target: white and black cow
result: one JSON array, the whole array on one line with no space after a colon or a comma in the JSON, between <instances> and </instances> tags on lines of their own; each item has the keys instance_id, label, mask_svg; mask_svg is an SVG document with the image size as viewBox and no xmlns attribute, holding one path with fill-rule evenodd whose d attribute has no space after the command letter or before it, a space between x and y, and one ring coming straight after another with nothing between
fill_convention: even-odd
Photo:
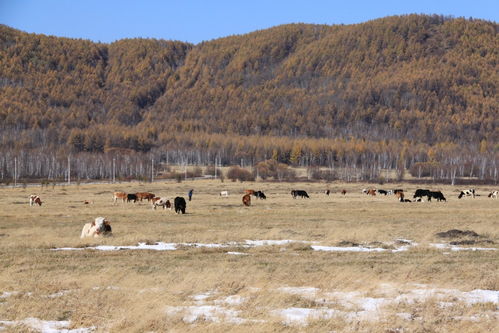
<instances>
[{"instance_id":1,"label":"white and black cow","mask_svg":"<svg viewBox=\"0 0 499 333\"><path fill-rule=\"evenodd\" d=\"M464 196L472 196L470 197L475 198L475 189L469 189L467 190L462 190L459 195L458 198L459 199L460 199Z\"/></svg>"},{"instance_id":2,"label":"white and black cow","mask_svg":"<svg viewBox=\"0 0 499 333\"><path fill-rule=\"evenodd\" d=\"M499 191L497 190L490 192L488 196L490 198L497 199L499 195Z\"/></svg>"}]
</instances>

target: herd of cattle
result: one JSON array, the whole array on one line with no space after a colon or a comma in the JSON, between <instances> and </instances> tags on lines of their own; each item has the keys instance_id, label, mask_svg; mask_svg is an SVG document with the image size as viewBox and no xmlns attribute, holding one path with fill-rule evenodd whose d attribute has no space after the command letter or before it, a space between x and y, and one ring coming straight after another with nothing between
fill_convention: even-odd
<instances>
[{"instance_id":1,"label":"herd of cattle","mask_svg":"<svg viewBox=\"0 0 499 333\"><path fill-rule=\"evenodd\" d=\"M172 204L168 198L155 196L155 194L147 192L128 193L124 192L113 192L113 205L119 201L126 202L134 202L146 200L151 203L153 210L160 206L164 209L172 209ZM81 234L81 238L107 236L112 234L112 229L110 223L103 217L97 217L94 222L85 224ZM425 196L429 202L433 199L437 201L446 201L446 199L441 191L433 191L426 189L417 189L412 197L415 202L423 202ZM381 195L393 195L401 202L412 202L412 200L406 198L403 189L386 190L369 188L371 189L363 189L362 193L372 196ZM242 198L243 206L251 206L251 196L261 199L267 198L263 191L257 191L248 189ZM173 208L177 214L186 214L186 200L182 197L178 196L173 199ZM460 191L458 199L465 197L470 197L474 198L479 195L474 188ZM305 190L292 190L291 195L293 199L300 198L311 198ZM38 205L42 205L41 198L37 195L30 195L29 200L30 206ZM499 191L495 190L488 194L489 198L497 199L499 196ZM220 197L228 197L230 192L222 190L219 194ZM324 193L329 196L331 192L328 188ZM191 200L193 190L190 190L188 195ZM344 189L340 193L345 196L347 191ZM88 204L88 200L83 203Z\"/></svg>"}]
</instances>

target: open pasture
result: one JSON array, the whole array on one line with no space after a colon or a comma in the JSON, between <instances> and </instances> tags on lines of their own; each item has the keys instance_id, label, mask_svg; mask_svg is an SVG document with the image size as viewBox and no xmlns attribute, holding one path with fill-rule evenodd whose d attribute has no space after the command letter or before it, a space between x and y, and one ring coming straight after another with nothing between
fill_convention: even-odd
<instances>
[{"instance_id":1,"label":"open pasture","mask_svg":"<svg viewBox=\"0 0 499 333\"><path fill-rule=\"evenodd\" d=\"M499 319L499 201L487 197L493 186L476 186L478 197L457 199L458 187L435 185L419 186L404 184L376 186L385 189L403 188L410 199L417 187L443 191L447 201L399 203L394 196L367 196L361 192L369 184L313 183L241 183L198 180L179 183L165 182L17 188L2 188L0 202L0 330L16 332L36 331L44 325L56 331L58 327L74 332L244 332L248 331L345 332L493 332ZM186 196L191 187L195 191L184 215L160 208L153 210L148 202L112 204L113 191L150 192L162 197ZM79 239L82 227L99 216L107 217L113 229L112 237ZM268 199L262 200L251 197L251 207L244 207L241 200L245 189L262 190ZM446 238L435 235L452 229L471 230L479 235ZM38 194L44 204L29 207L29 194ZM307 191L310 197L293 199L290 192L294 189ZM219 196L220 191L229 191L229 197ZM326 189L332 190L329 196L323 194Z\"/></svg>"}]
</instances>

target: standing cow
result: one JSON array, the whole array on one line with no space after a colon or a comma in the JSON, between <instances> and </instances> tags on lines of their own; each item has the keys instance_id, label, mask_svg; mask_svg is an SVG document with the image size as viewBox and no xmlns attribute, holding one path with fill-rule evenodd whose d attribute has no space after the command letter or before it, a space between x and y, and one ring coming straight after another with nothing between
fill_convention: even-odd
<instances>
[{"instance_id":1,"label":"standing cow","mask_svg":"<svg viewBox=\"0 0 499 333\"><path fill-rule=\"evenodd\" d=\"M171 209L171 204L169 200L167 198L163 197L156 197L152 199L152 209L155 210L157 206L158 207L163 207L163 209Z\"/></svg>"},{"instance_id":2,"label":"standing cow","mask_svg":"<svg viewBox=\"0 0 499 333\"><path fill-rule=\"evenodd\" d=\"M472 196L470 197L475 198L476 192L475 194L475 189L469 189L467 190L462 190L459 195L458 198L459 199L460 199L464 196Z\"/></svg>"},{"instance_id":3,"label":"standing cow","mask_svg":"<svg viewBox=\"0 0 499 333\"><path fill-rule=\"evenodd\" d=\"M186 213L186 202L184 198L182 197L176 197L174 200L174 208L176 213L179 214L181 213L184 214Z\"/></svg>"},{"instance_id":4,"label":"standing cow","mask_svg":"<svg viewBox=\"0 0 499 333\"><path fill-rule=\"evenodd\" d=\"M40 207L42 204L42 202L39 196L37 195L30 195L29 199L30 205L31 206L36 205L34 204L38 204Z\"/></svg>"},{"instance_id":5,"label":"standing cow","mask_svg":"<svg viewBox=\"0 0 499 333\"><path fill-rule=\"evenodd\" d=\"M114 192L113 195L113 204L116 204L118 200L122 200L123 204L127 199L127 193L123 192Z\"/></svg>"},{"instance_id":6,"label":"standing cow","mask_svg":"<svg viewBox=\"0 0 499 333\"><path fill-rule=\"evenodd\" d=\"M245 206L250 206L251 204L251 196L250 194L246 194L242 197L242 201Z\"/></svg>"},{"instance_id":7,"label":"standing cow","mask_svg":"<svg viewBox=\"0 0 499 333\"><path fill-rule=\"evenodd\" d=\"M299 197L304 198L310 198L307 192L303 190L293 190L292 189L291 194L294 200L295 199L299 196Z\"/></svg>"}]
</instances>

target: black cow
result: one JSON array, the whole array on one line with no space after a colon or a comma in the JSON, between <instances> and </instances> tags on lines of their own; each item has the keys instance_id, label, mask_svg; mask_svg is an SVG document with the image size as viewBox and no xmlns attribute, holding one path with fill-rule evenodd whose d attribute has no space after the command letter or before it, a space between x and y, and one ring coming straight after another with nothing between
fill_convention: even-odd
<instances>
[{"instance_id":1,"label":"black cow","mask_svg":"<svg viewBox=\"0 0 499 333\"><path fill-rule=\"evenodd\" d=\"M419 197L420 198L422 198L424 196L428 196L429 199L429 196L430 190L424 189L417 189L413 197L415 199Z\"/></svg>"},{"instance_id":2,"label":"black cow","mask_svg":"<svg viewBox=\"0 0 499 333\"><path fill-rule=\"evenodd\" d=\"M174 200L174 205L175 211L178 215L181 211L183 215L184 213L185 215L186 207L186 202L184 198L182 197L176 197Z\"/></svg>"},{"instance_id":3,"label":"black cow","mask_svg":"<svg viewBox=\"0 0 499 333\"><path fill-rule=\"evenodd\" d=\"M329 196L330 194L330 190L329 189L325 191L325 194Z\"/></svg>"},{"instance_id":4,"label":"black cow","mask_svg":"<svg viewBox=\"0 0 499 333\"><path fill-rule=\"evenodd\" d=\"M310 198L306 191L302 190L293 190L292 189L291 194L294 199L298 196L302 197L303 198Z\"/></svg>"},{"instance_id":5,"label":"black cow","mask_svg":"<svg viewBox=\"0 0 499 333\"><path fill-rule=\"evenodd\" d=\"M133 201L135 203L138 199L137 195L135 194L127 194L127 202Z\"/></svg>"},{"instance_id":6,"label":"black cow","mask_svg":"<svg viewBox=\"0 0 499 333\"><path fill-rule=\"evenodd\" d=\"M386 196L388 193L388 191L380 189L379 189L376 191L380 194L382 194Z\"/></svg>"},{"instance_id":7,"label":"black cow","mask_svg":"<svg viewBox=\"0 0 499 333\"><path fill-rule=\"evenodd\" d=\"M436 201L446 201L445 197L443 196L442 192L438 191L429 191L428 197L428 201L431 201L431 198L434 198L438 200Z\"/></svg>"},{"instance_id":8,"label":"black cow","mask_svg":"<svg viewBox=\"0 0 499 333\"><path fill-rule=\"evenodd\" d=\"M255 191L253 194L256 198L261 199L266 199L266 195L261 191Z\"/></svg>"}]
</instances>

